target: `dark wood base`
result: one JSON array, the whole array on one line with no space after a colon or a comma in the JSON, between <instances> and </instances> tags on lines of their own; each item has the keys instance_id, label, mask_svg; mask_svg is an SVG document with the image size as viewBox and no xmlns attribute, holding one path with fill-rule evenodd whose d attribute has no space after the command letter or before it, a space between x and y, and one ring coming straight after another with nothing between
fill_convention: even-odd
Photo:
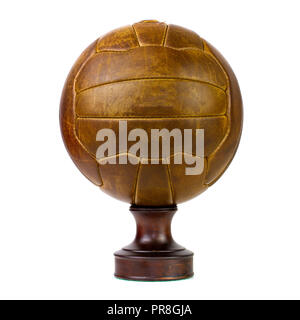
<instances>
[{"instance_id":1,"label":"dark wood base","mask_svg":"<svg viewBox=\"0 0 300 320\"><path fill-rule=\"evenodd\" d=\"M131 206L130 210L133 214L137 224L137 231L135 239L132 243L121 250L115 253L115 276L122 279L148 281L157 281L176 280L188 278L193 276L193 253L177 244L173 239L171 233L171 222L177 208L173 207L164 208L160 207L146 207L146 208Z\"/></svg>"}]
</instances>

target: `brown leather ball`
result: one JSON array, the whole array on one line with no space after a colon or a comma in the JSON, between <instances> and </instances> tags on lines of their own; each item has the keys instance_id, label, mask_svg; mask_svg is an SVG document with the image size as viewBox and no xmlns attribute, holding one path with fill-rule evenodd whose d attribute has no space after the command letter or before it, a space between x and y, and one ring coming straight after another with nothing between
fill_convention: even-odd
<instances>
[{"instance_id":1,"label":"brown leather ball","mask_svg":"<svg viewBox=\"0 0 300 320\"><path fill-rule=\"evenodd\" d=\"M230 164L238 145L242 127L242 100L237 80L229 65L219 52L206 41L193 32L184 28L151 20L141 22L114 30L101 37L93 43L81 54L68 75L61 99L60 114L61 131L67 149L74 163L85 176L105 192L118 199L140 206L169 206L191 199L204 191L218 179ZM185 169L187 165L174 163L146 164L144 159L139 159L136 164L118 164L102 164L96 156L99 143L96 139L97 132L104 127L115 131L118 139L119 120L127 120L128 132L135 128L142 128L150 135L150 129L204 129L204 170L199 175L185 175ZM117 160L124 156L131 157L130 153L117 150L114 156ZM128 148L135 142L128 141Z\"/></svg>"}]
</instances>

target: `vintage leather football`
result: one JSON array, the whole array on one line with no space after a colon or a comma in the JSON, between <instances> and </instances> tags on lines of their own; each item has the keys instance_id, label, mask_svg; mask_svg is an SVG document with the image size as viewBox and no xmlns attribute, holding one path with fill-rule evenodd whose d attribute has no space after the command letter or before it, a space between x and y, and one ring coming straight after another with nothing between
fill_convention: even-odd
<instances>
[{"instance_id":1,"label":"vintage leather football","mask_svg":"<svg viewBox=\"0 0 300 320\"><path fill-rule=\"evenodd\" d=\"M205 190L219 178L231 162L239 142L242 125L242 101L238 84L231 68L219 52L195 33L184 28L151 20L117 29L99 38L84 51L73 67L67 79L61 99L60 120L63 139L73 161L85 176L104 191L112 196L129 203L137 224L137 233L133 242L115 253L115 276L125 279L150 281L183 279L193 276L193 253L174 242L171 232L171 220L177 209L176 204L191 199Z\"/></svg>"},{"instance_id":2,"label":"vintage leather football","mask_svg":"<svg viewBox=\"0 0 300 320\"><path fill-rule=\"evenodd\" d=\"M60 119L63 138L67 149L74 162L82 173L105 192L116 198L138 206L169 206L191 199L204 191L218 179L230 164L238 145L241 133L242 121L242 103L240 91L235 75L222 55L206 41L193 32L181 27L150 20L119 28L104 35L90 45L81 55L73 67L66 81L61 100ZM128 132L133 128L142 128L148 132L153 128L170 130L174 128L185 129L204 128L204 169L201 175L184 175L185 164L149 164L145 164L143 159L139 159L137 164L103 164L95 157L99 143L96 139L97 132L102 128L112 128L118 136L119 120L127 120ZM115 158L124 157L124 152L116 151ZM128 147L134 142L128 142ZM127 157L132 156L127 152Z\"/></svg>"}]
</instances>

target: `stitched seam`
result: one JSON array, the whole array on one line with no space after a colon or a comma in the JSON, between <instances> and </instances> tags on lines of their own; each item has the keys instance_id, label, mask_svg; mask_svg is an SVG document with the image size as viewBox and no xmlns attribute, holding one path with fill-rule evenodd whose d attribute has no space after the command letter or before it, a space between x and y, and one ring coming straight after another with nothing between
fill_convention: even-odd
<instances>
[{"instance_id":1,"label":"stitched seam","mask_svg":"<svg viewBox=\"0 0 300 320\"><path fill-rule=\"evenodd\" d=\"M141 44L140 44L138 36L135 28L133 24L132 27L132 28L136 37L136 39L138 43L139 47L141 47Z\"/></svg>"},{"instance_id":2,"label":"stitched seam","mask_svg":"<svg viewBox=\"0 0 300 320\"><path fill-rule=\"evenodd\" d=\"M179 120L186 119L196 119L215 118L222 118L226 119L227 117L226 113L223 114L217 115L197 116L165 116L167 117L161 116L155 116L143 117L133 116L129 117L125 116L126 117L122 116L110 117L112 116L106 117L102 117L82 116L77 116L76 120L87 119L92 119L90 120L97 119L113 119L122 119L126 120L127 119L131 119L136 120L134 119L140 120L167 119L181 119Z\"/></svg>"},{"instance_id":3,"label":"stitched seam","mask_svg":"<svg viewBox=\"0 0 300 320\"><path fill-rule=\"evenodd\" d=\"M111 53L109 52L116 53L121 53L126 52L139 47L140 46L134 46L128 49L123 48L117 49L102 49L98 50L95 54L96 55L100 53Z\"/></svg>"},{"instance_id":4,"label":"stitched seam","mask_svg":"<svg viewBox=\"0 0 300 320\"><path fill-rule=\"evenodd\" d=\"M177 51L192 50L197 50L203 52L204 50L200 48L196 47L184 47L178 48L167 45L167 46L164 47L168 48L173 49Z\"/></svg>"},{"instance_id":5,"label":"stitched seam","mask_svg":"<svg viewBox=\"0 0 300 320\"><path fill-rule=\"evenodd\" d=\"M168 29L169 29L169 25L166 25L166 26L163 38L162 45L163 46L165 46L166 41L167 37Z\"/></svg>"},{"instance_id":6,"label":"stitched seam","mask_svg":"<svg viewBox=\"0 0 300 320\"><path fill-rule=\"evenodd\" d=\"M135 78L125 79L107 82L99 84L86 88L77 91L77 94L79 94L88 90L91 89L102 86L116 83L125 82L135 81L152 80L175 80L190 81L204 84L212 86L221 90L225 93L227 93L225 89L219 86L209 82L195 79L190 78L170 77L147 77L145 78Z\"/></svg>"},{"instance_id":7,"label":"stitched seam","mask_svg":"<svg viewBox=\"0 0 300 320\"><path fill-rule=\"evenodd\" d=\"M97 186L99 186L101 188L104 184L104 182L103 182L100 170L100 166L98 162L97 161L97 166L98 172L101 182L101 184Z\"/></svg>"},{"instance_id":8,"label":"stitched seam","mask_svg":"<svg viewBox=\"0 0 300 320\"><path fill-rule=\"evenodd\" d=\"M136 200L137 186L139 174L141 165L141 162L139 161L136 174L135 181L134 185L132 199L134 205L136 202Z\"/></svg>"},{"instance_id":9,"label":"stitched seam","mask_svg":"<svg viewBox=\"0 0 300 320\"><path fill-rule=\"evenodd\" d=\"M161 47L161 45L156 45L150 44L141 46L138 42L139 45L126 49L117 49L119 50L111 49L106 49L100 50L95 52L94 56L101 55L99 54L112 52L115 53L121 53L128 52L137 48L152 47ZM213 55L209 52L197 47L186 47L178 48L166 45L165 44L164 48L170 49L176 51L194 50L198 50L199 51L203 54L206 54L210 56L211 57L213 57Z\"/></svg>"},{"instance_id":10,"label":"stitched seam","mask_svg":"<svg viewBox=\"0 0 300 320\"><path fill-rule=\"evenodd\" d=\"M207 157L208 156L202 157L201 157L193 153L179 152L177 152L173 154L166 158L159 157L157 158L150 158L152 157L142 158L140 157L135 155L135 154L128 152L124 152L120 153L116 153L115 155L109 156L105 156L102 158L97 159L98 163L102 162L101 161L119 157L120 156L129 155L133 157L134 158L138 159L141 164L143 161L144 160L150 161L149 165L150 163L151 165L151 160L165 160L173 158L177 155L181 155L186 156L184 155L192 156L198 158L202 158L206 159ZM164 165L164 163L160 164L157 165ZM145 162L144 165L147 165ZM131 164L130 161L129 164ZM135 165L137 164L132 164ZM122 165L121 163L120 165Z\"/></svg>"},{"instance_id":11,"label":"stitched seam","mask_svg":"<svg viewBox=\"0 0 300 320\"><path fill-rule=\"evenodd\" d=\"M169 185L171 191L172 203L176 203L175 202L174 190L172 180L171 178L170 165L171 164L167 163L167 173L168 177Z\"/></svg>"}]
</instances>

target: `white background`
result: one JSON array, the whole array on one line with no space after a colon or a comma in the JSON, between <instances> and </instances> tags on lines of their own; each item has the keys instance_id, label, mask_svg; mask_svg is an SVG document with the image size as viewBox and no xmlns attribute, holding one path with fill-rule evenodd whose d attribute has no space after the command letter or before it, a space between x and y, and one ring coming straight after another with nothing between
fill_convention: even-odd
<instances>
[{"instance_id":1,"label":"white background","mask_svg":"<svg viewBox=\"0 0 300 320\"><path fill-rule=\"evenodd\" d=\"M7 299L249 299L300 298L300 266L299 141L300 105L299 100L300 12L299 1L198 1L153 0L149 1L87 1L2 1L0 7L1 56L0 63L1 164L0 169L0 298ZM109 197L83 177L71 161L62 142L58 120L60 94L66 77L73 63L84 48L101 35L117 27L136 22L145 19L155 19L184 26L195 31L219 49L231 65L239 81L244 101L244 129L239 149L233 162L222 178L212 187L198 198L181 205L172 225L175 240L194 252L194 278L185 281L154 283L143 283L118 280L113 277L114 264L113 253L132 240L135 232L135 224L126 204Z\"/></svg>"}]
</instances>

